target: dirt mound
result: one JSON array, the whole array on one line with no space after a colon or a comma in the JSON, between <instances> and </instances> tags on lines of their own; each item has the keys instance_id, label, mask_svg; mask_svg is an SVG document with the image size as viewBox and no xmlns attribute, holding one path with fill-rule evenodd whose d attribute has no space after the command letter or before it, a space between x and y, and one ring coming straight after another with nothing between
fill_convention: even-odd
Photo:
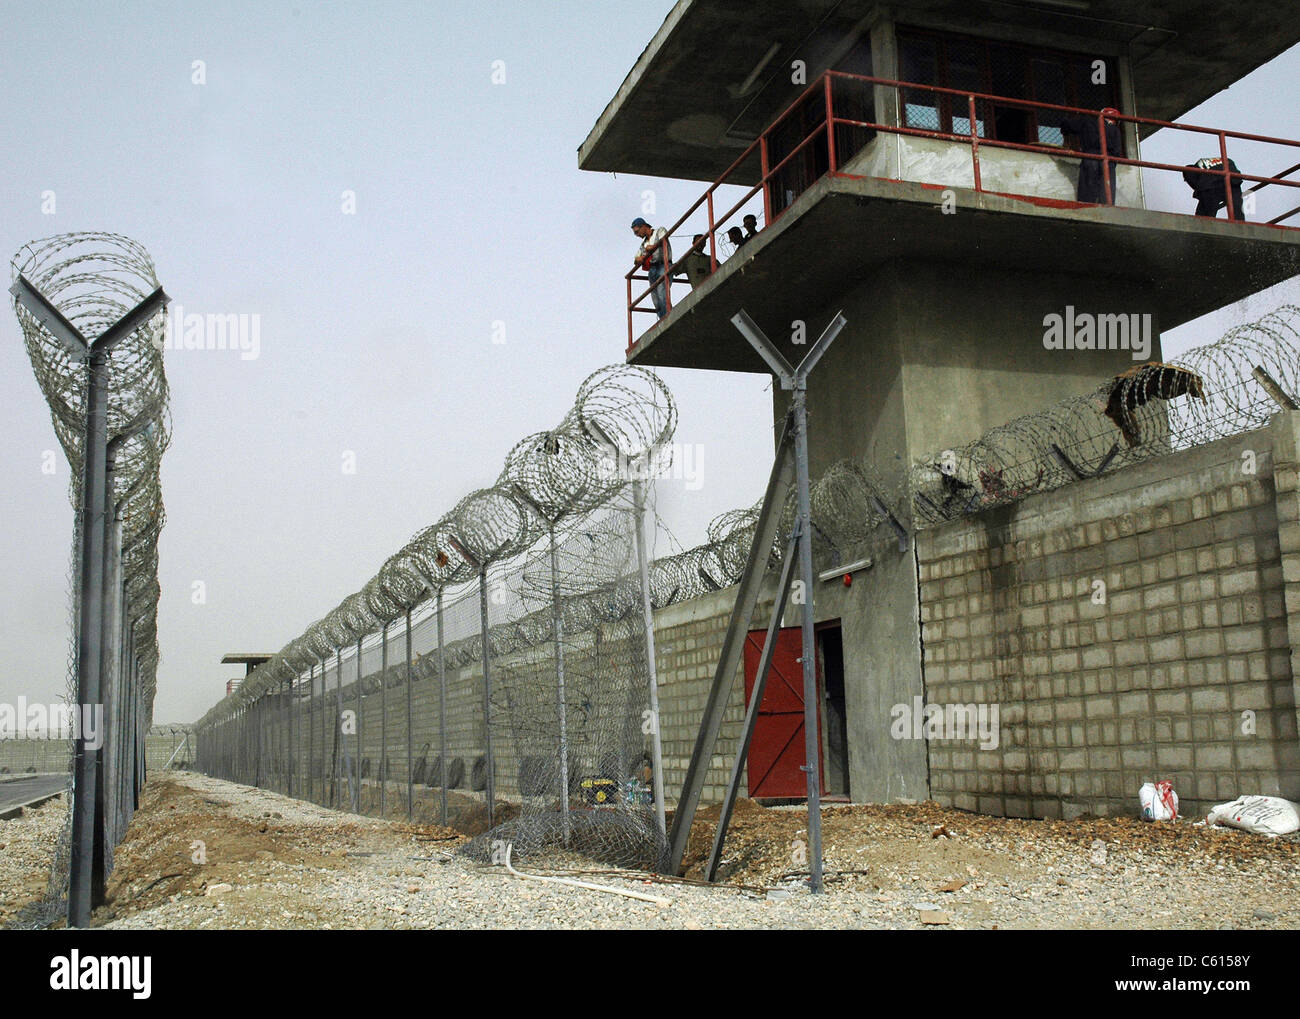
<instances>
[{"instance_id":1,"label":"dirt mound","mask_svg":"<svg viewBox=\"0 0 1300 1019\"><path fill-rule=\"evenodd\" d=\"M906 870L930 880L942 880L972 869L984 875L1010 875L1015 864L1068 848L1078 853L1098 843L1170 865L1205 859L1242 864L1264 861L1300 862L1300 838L1277 840L1243 837L1240 832L1196 826L1190 819L1173 824L1154 824L1130 817L1087 817L1068 821L1007 818L963 813L928 802L917 804L829 806L822 812L823 852L827 874ZM717 880L744 883L779 883L808 873L807 812L801 809L766 809L751 800L738 800L728 831ZM682 875L702 879L721 809L715 805L697 811L683 859Z\"/></svg>"},{"instance_id":2,"label":"dirt mound","mask_svg":"<svg viewBox=\"0 0 1300 1019\"><path fill-rule=\"evenodd\" d=\"M448 828L470 837L481 834L489 829L485 800L481 797L454 790L448 790ZM412 820L419 825L436 825L441 823L442 812L440 789L418 785L414 790ZM384 796L384 817L389 820L402 821L407 820L407 786L403 783L390 782ZM378 818L380 798L378 785L368 784L361 789L360 807L363 814ZM520 813L517 805L497 802L494 823L512 820Z\"/></svg>"},{"instance_id":3,"label":"dirt mound","mask_svg":"<svg viewBox=\"0 0 1300 1019\"><path fill-rule=\"evenodd\" d=\"M191 790L168 776L150 780L143 791L140 808L115 856L115 867L109 879L105 904L93 914L92 925L104 924L122 913L147 909L183 892L200 895L216 884L246 884L266 875L274 863L290 863L323 871L344 867L348 853L358 852L374 822L343 822L330 829L330 838L322 840L319 825L303 823L278 811L266 811L261 818L236 815L227 801ZM457 833L430 826L402 826L405 831L424 841L446 842L450 846L464 839Z\"/></svg>"}]
</instances>

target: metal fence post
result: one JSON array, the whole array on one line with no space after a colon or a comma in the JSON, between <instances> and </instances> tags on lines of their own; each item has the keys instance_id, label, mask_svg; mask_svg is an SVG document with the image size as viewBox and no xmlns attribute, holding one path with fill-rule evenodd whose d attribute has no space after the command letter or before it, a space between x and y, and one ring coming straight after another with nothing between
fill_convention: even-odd
<instances>
[{"instance_id":1,"label":"metal fence post","mask_svg":"<svg viewBox=\"0 0 1300 1019\"><path fill-rule=\"evenodd\" d=\"M92 351L88 361L85 435L80 517L80 592L79 607L77 708L80 714L75 745L73 816L69 890L69 926L88 927L93 901L102 894L104 875L95 871L96 857L103 858L96 806L99 795L100 752L86 741L85 713L101 705L102 576L104 559L105 463L107 444L107 351Z\"/></svg>"},{"instance_id":2,"label":"metal fence post","mask_svg":"<svg viewBox=\"0 0 1300 1019\"><path fill-rule=\"evenodd\" d=\"M491 705L490 638L486 563L480 567L479 582L482 655L483 683L483 709L486 776L486 792L488 823L490 829L494 823L494 762L491 727Z\"/></svg>"},{"instance_id":3,"label":"metal fence post","mask_svg":"<svg viewBox=\"0 0 1300 1019\"><path fill-rule=\"evenodd\" d=\"M354 794L354 811L360 813L363 807L361 800L362 787L361 783L362 777L361 773L363 754L363 717L362 684L362 641L359 635L356 642L356 667L355 671L356 695L356 769L356 786Z\"/></svg>"},{"instance_id":4,"label":"metal fence post","mask_svg":"<svg viewBox=\"0 0 1300 1019\"><path fill-rule=\"evenodd\" d=\"M307 791L307 799L314 800L314 720L312 713L314 708L315 662L309 666L309 693L306 707L308 734L308 741L306 765Z\"/></svg>"},{"instance_id":5,"label":"metal fence post","mask_svg":"<svg viewBox=\"0 0 1300 1019\"><path fill-rule=\"evenodd\" d=\"M799 570L804 592L801 619L805 743L805 763L802 767L807 776L807 799L810 864L810 887L814 894L822 890L822 849L820 803L820 771L821 755L818 725L818 695L814 638L813 597L814 583L811 533L810 491L806 407L806 389L803 376L799 376L793 393L795 438L795 454L799 539Z\"/></svg>"},{"instance_id":6,"label":"metal fence post","mask_svg":"<svg viewBox=\"0 0 1300 1019\"><path fill-rule=\"evenodd\" d=\"M379 814L381 818L386 816L387 755L387 680L388 658L387 635L391 620L385 620L382 626L381 635L381 741L378 768L379 790Z\"/></svg>"},{"instance_id":7,"label":"metal fence post","mask_svg":"<svg viewBox=\"0 0 1300 1019\"><path fill-rule=\"evenodd\" d=\"M664 797L662 751L653 613L648 570L648 553L645 536L645 504L643 484L639 476L632 481L633 497L633 528L643 614L643 622L651 716L653 721L652 738L653 753L652 774L656 819L661 835L667 836Z\"/></svg>"},{"instance_id":8,"label":"metal fence post","mask_svg":"<svg viewBox=\"0 0 1300 1019\"><path fill-rule=\"evenodd\" d=\"M413 819L413 755L412 732L413 706L412 681L412 654L411 609L408 605L405 611L405 639L406 721L407 779L407 806L408 822Z\"/></svg>"},{"instance_id":9,"label":"metal fence post","mask_svg":"<svg viewBox=\"0 0 1300 1019\"><path fill-rule=\"evenodd\" d=\"M444 827L448 824L447 757L446 696L447 691L444 636L443 591L439 587L436 592L436 622L439 662L439 728L440 750L440 796L441 822Z\"/></svg>"},{"instance_id":10,"label":"metal fence post","mask_svg":"<svg viewBox=\"0 0 1300 1019\"><path fill-rule=\"evenodd\" d=\"M559 798L564 844L568 846L570 838L570 819L566 696L563 639L563 619L559 593L558 554L554 522L548 522L551 581L551 604L555 657L557 710L559 733Z\"/></svg>"}]
</instances>

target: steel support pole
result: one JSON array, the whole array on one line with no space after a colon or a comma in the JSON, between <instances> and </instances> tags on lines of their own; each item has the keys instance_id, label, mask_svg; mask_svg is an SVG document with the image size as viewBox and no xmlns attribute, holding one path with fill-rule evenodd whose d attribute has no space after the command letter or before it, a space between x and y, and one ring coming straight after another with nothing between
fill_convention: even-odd
<instances>
[{"instance_id":1,"label":"steel support pole","mask_svg":"<svg viewBox=\"0 0 1300 1019\"><path fill-rule=\"evenodd\" d=\"M107 461L108 368L110 351L165 308L168 300L161 286L89 342L61 311L20 274L9 291L75 360L85 360L87 366L81 500L79 519L77 643L77 694L75 708L80 715L102 705L104 618L103 577L107 498ZM87 926L93 902L102 895L104 885L102 749L87 745L84 723L75 735L73 771L73 812L69 868L68 926Z\"/></svg>"},{"instance_id":2,"label":"steel support pole","mask_svg":"<svg viewBox=\"0 0 1300 1019\"><path fill-rule=\"evenodd\" d=\"M100 777L97 788L97 812L102 832L95 870L105 879L111 867L111 852L120 834L119 821L124 812L124 791L127 787L126 759L122 752L124 695L127 686L126 677L118 666L121 650L117 643L121 632L117 600L120 528L114 496L115 454L121 443L111 441L106 444L104 486L105 497L101 601L103 615L100 671L103 702L98 726L101 758ZM92 902L92 909L102 905L102 889Z\"/></svg>"},{"instance_id":3,"label":"steel support pole","mask_svg":"<svg viewBox=\"0 0 1300 1019\"><path fill-rule=\"evenodd\" d=\"M330 804L332 808L338 809L341 795L342 719L342 699L341 695L342 679L341 651L336 648L336 680L335 717L332 725L333 739L333 748L331 760L331 793Z\"/></svg>"},{"instance_id":4,"label":"steel support pole","mask_svg":"<svg viewBox=\"0 0 1300 1019\"><path fill-rule=\"evenodd\" d=\"M326 761L328 752L327 720L329 713L328 682L328 655L321 662L321 686L322 690L321 703L318 712L320 716L321 748L319 773L321 789L319 802L323 805L332 805L331 792L327 779Z\"/></svg>"},{"instance_id":5,"label":"steel support pole","mask_svg":"<svg viewBox=\"0 0 1300 1019\"><path fill-rule=\"evenodd\" d=\"M558 756L557 789L562 835L565 846L569 846L571 830L569 794L567 711L563 616L559 585L558 549L555 526L564 515L563 511L558 514L541 506L520 485L513 488L516 499L529 507L536 516L547 523L550 570L550 600L555 661L558 738L557 752ZM616 449L616 445L595 423L589 422L587 427L596 432L605 443Z\"/></svg>"},{"instance_id":6,"label":"steel support pole","mask_svg":"<svg viewBox=\"0 0 1300 1019\"><path fill-rule=\"evenodd\" d=\"M250 707L250 718L254 733L254 741L253 784L255 788L260 788L261 780L263 749L263 718L265 710L265 696L261 695Z\"/></svg>"},{"instance_id":7,"label":"steel support pole","mask_svg":"<svg viewBox=\"0 0 1300 1019\"><path fill-rule=\"evenodd\" d=\"M816 653L814 641L813 594L814 575L811 541L810 485L808 455L805 381L801 374L793 393L798 526L799 530L799 569L804 595L801 616L805 743L805 769L807 781L810 888L814 895L822 890L822 854L820 800L820 767L821 757L818 724L818 693L816 673Z\"/></svg>"},{"instance_id":8,"label":"steel support pole","mask_svg":"<svg viewBox=\"0 0 1300 1019\"><path fill-rule=\"evenodd\" d=\"M564 846L569 846L570 834L568 752L562 609L560 603L558 572L558 553L554 523L549 521L549 545L550 557L552 622L555 657L557 706L559 733L559 800Z\"/></svg>"},{"instance_id":9,"label":"steel support pole","mask_svg":"<svg viewBox=\"0 0 1300 1019\"><path fill-rule=\"evenodd\" d=\"M485 790L487 803L488 827L494 827L494 761L492 741L491 718L490 630L489 625L486 565L480 567L480 603L483 685L483 708L486 780Z\"/></svg>"},{"instance_id":10,"label":"steel support pole","mask_svg":"<svg viewBox=\"0 0 1300 1019\"><path fill-rule=\"evenodd\" d=\"M102 576L104 559L105 463L107 442L108 352L94 349L89 355L80 517L78 634L77 639L77 696L78 726L74 748L74 789L69 881L68 920L69 927L88 927L93 902L103 888L103 875L95 872L97 849L96 814L100 758L99 751L87 742L84 721L86 712L101 704L101 648L103 619Z\"/></svg>"},{"instance_id":11,"label":"steel support pole","mask_svg":"<svg viewBox=\"0 0 1300 1019\"><path fill-rule=\"evenodd\" d=\"M308 741L306 767L307 776L307 800L313 799L314 795L314 720L312 716L314 706L315 662L309 666L309 692L306 709L308 728Z\"/></svg>"},{"instance_id":12,"label":"steel support pole","mask_svg":"<svg viewBox=\"0 0 1300 1019\"><path fill-rule=\"evenodd\" d=\"M336 692L337 696L339 745L341 757L340 765L342 775L348 780L349 800L353 814L358 813L357 796L358 792L343 719L344 710L342 697L343 675L340 649L336 649L336 658L338 685ZM342 794L341 787L338 794L341 800Z\"/></svg>"},{"instance_id":13,"label":"steel support pole","mask_svg":"<svg viewBox=\"0 0 1300 1019\"><path fill-rule=\"evenodd\" d=\"M117 668L120 676L128 676L130 667L132 623L129 619L129 604L124 576L123 560L119 555L119 577L116 586L116 596L120 607L117 631ZM119 726L119 741L125 746L125 738L121 733L121 726ZM120 515L121 503L118 504L118 524L120 532Z\"/></svg>"},{"instance_id":14,"label":"steel support pole","mask_svg":"<svg viewBox=\"0 0 1300 1019\"><path fill-rule=\"evenodd\" d=\"M143 785L145 770L145 717L141 707L138 692L138 666L131 671L134 678L132 683L133 693L129 701L131 711L133 742L133 755L132 760L134 781L132 782L133 808L138 807L140 791Z\"/></svg>"},{"instance_id":15,"label":"steel support pole","mask_svg":"<svg viewBox=\"0 0 1300 1019\"><path fill-rule=\"evenodd\" d=\"M378 766L379 790L379 817L386 817L387 752L387 677L388 659L387 636L390 621L384 621L381 633L381 743Z\"/></svg>"},{"instance_id":16,"label":"steel support pole","mask_svg":"<svg viewBox=\"0 0 1300 1019\"><path fill-rule=\"evenodd\" d=\"M705 874L705 880L711 882L715 880L727 831L739 789L741 774L744 770L777 643L777 636L787 603L799 548L799 533L797 528L787 545L768 629L747 708L742 736L736 752L723 801Z\"/></svg>"},{"instance_id":17,"label":"steel support pole","mask_svg":"<svg viewBox=\"0 0 1300 1019\"><path fill-rule=\"evenodd\" d=\"M1252 375L1274 402L1283 409L1293 411L1300 408L1292 397L1286 393L1273 377L1260 365L1256 365L1253 370Z\"/></svg>"},{"instance_id":18,"label":"steel support pole","mask_svg":"<svg viewBox=\"0 0 1300 1019\"><path fill-rule=\"evenodd\" d=\"M670 834L669 872L679 869L729 695L733 675L739 663L742 644L756 602L793 470L799 508L800 570L803 593L803 655L805 710L805 766L808 777L810 853L813 857L810 884L813 893L821 892L820 774L815 660L813 648L813 591L806 413L806 379L847 322L838 312L795 369L742 309L730 320L770 368L781 388L792 391L792 402L755 529L753 541L732 614Z\"/></svg>"},{"instance_id":19,"label":"steel support pole","mask_svg":"<svg viewBox=\"0 0 1300 1019\"><path fill-rule=\"evenodd\" d=\"M662 747L653 612L648 570L649 558L645 532L646 511L644 485L637 476L632 483L634 511L633 526L643 612L643 619L651 717L653 722L652 733L653 758L652 771L656 819L661 836L666 838L667 832L664 797Z\"/></svg>"},{"instance_id":20,"label":"steel support pole","mask_svg":"<svg viewBox=\"0 0 1300 1019\"><path fill-rule=\"evenodd\" d=\"M446 710L447 706L447 683L446 670L443 591L440 587L436 592L436 624L438 648L439 686L439 729L440 751L440 797L441 823L445 828L448 823L448 798L447 781L448 775Z\"/></svg>"},{"instance_id":21,"label":"steel support pole","mask_svg":"<svg viewBox=\"0 0 1300 1019\"><path fill-rule=\"evenodd\" d=\"M411 607L405 609L405 646L406 710L407 788L407 804L408 822L413 820L413 754L412 731L413 707L412 680L412 652Z\"/></svg>"},{"instance_id":22,"label":"steel support pole","mask_svg":"<svg viewBox=\"0 0 1300 1019\"><path fill-rule=\"evenodd\" d=\"M354 812L360 812L361 800L361 763L364 755L363 750L362 651L362 637L358 636L356 644L356 737L356 783Z\"/></svg>"},{"instance_id":23,"label":"steel support pole","mask_svg":"<svg viewBox=\"0 0 1300 1019\"><path fill-rule=\"evenodd\" d=\"M790 430L788 424L777 446L776 455L728 626L708 696L669 835L668 873L675 874L680 869L694 816L702 794L735 676L743 655L743 644L761 588L770 550L777 536L785 495L794 479Z\"/></svg>"},{"instance_id":24,"label":"steel support pole","mask_svg":"<svg viewBox=\"0 0 1300 1019\"><path fill-rule=\"evenodd\" d=\"M298 770L298 748L303 739L303 715L298 709L298 680L300 673L295 671L289 679L289 774L286 781L291 798L294 793L294 772Z\"/></svg>"},{"instance_id":25,"label":"steel support pole","mask_svg":"<svg viewBox=\"0 0 1300 1019\"><path fill-rule=\"evenodd\" d=\"M292 796L290 785L290 766L292 758L292 730L293 718L291 704L292 678L287 676L282 688L280 712L285 726L281 735L281 787L287 796Z\"/></svg>"}]
</instances>

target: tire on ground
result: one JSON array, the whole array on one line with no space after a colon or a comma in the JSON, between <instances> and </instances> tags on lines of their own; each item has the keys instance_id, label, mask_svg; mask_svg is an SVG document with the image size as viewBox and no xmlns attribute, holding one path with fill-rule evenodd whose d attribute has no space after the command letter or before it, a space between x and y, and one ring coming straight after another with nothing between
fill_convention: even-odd
<instances>
[{"instance_id":1,"label":"tire on ground","mask_svg":"<svg viewBox=\"0 0 1300 1019\"><path fill-rule=\"evenodd\" d=\"M465 776L465 767L463 758L453 758L448 767L448 788L459 788L463 787Z\"/></svg>"},{"instance_id":2,"label":"tire on ground","mask_svg":"<svg viewBox=\"0 0 1300 1019\"><path fill-rule=\"evenodd\" d=\"M474 761L472 766L470 780L470 786L471 790L477 792L486 790L487 784L487 764L485 755L479 755Z\"/></svg>"},{"instance_id":3,"label":"tire on ground","mask_svg":"<svg viewBox=\"0 0 1300 1019\"><path fill-rule=\"evenodd\" d=\"M518 777L518 788L521 795L527 797L544 796L552 792L554 784L551 763L548 758L536 755L526 755L520 762Z\"/></svg>"}]
</instances>

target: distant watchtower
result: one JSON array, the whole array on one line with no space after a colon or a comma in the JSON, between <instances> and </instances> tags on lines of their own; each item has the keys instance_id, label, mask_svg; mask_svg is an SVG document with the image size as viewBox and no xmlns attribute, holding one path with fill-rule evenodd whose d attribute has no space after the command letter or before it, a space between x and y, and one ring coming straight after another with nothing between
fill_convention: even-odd
<instances>
[{"instance_id":1,"label":"distant watchtower","mask_svg":"<svg viewBox=\"0 0 1300 1019\"><path fill-rule=\"evenodd\" d=\"M1137 6L1116 0L830 0L679 0L579 149L582 169L701 181L706 189L669 229L674 259L665 315L657 317L645 271L628 275L628 362L764 374L768 367L729 322L742 307L794 364L839 309L849 322L809 382L809 450L813 477L843 458L865 459L895 476L918 459L972 441L992 427L1095 388L1140 361L1160 358L1160 333L1300 273L1300 142L1172 122L1300 40L1300 25L1267 0L1243 0L1211 18L1203 4L1158 0ZM875 739L892 706L923 694L916 564L903 554L877 562L850 595L818 592L817 624L843 623L843 691L852 799L911 797L928 785L925 751L918 742ZM1170 163L1142 159L1142 142L1158 131ZM1216 219L1192 213L1204 197L1227 207ZM1050 323L1089 323L1064 342ZM783 420L789 395L774 385L774 417Z\"/></svg>"},{"instance_id":2,"label":"distant watchtower","mask_svg":"<svg viewBox=\"0 0 1300 1019\"><path fill-rule=\"evenodd\" d=\"M249 675L262 664L271 659L273 655L265 653L238 653L228 653L222 657L221 664L241 664L246 666L245 677ZM229 696L242 683L242 679L227 680L226 687L226 692Z\"/></svg>"}]
</instances>

